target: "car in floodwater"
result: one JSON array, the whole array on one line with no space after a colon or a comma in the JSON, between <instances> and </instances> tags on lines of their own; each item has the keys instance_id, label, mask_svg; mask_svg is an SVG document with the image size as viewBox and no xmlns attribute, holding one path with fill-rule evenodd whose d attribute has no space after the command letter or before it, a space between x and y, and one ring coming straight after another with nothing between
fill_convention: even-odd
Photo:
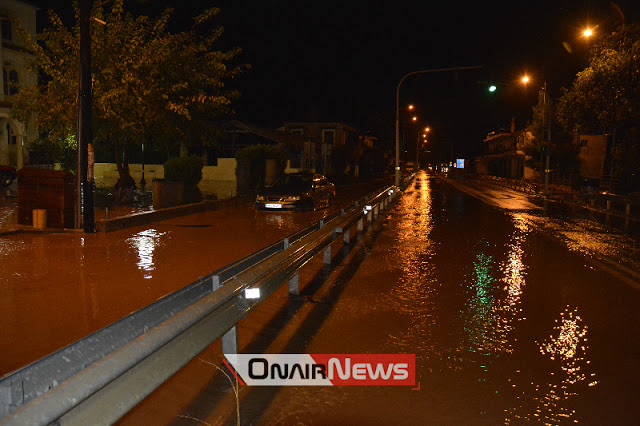
<instances>
[{"instance_id":1,"label":"car in floodwater","mask_svg":"<svg viewBox=\"0 0 640 426\"><path fill-rule=\"evenodd\" d=\"M17 176L16 169L11 166L4 165L0 165L0 186L9 186Z\"/></svg>"},{"instance_id":2,"label":"car in floodwater","mask_svg":"<svg viewBox=\"0 0 640 426\"><path fill-rule=\"evenodd\" d=\"M301 172L295 173L285 174L279 177L274 183L258 193L256 197L255 204L256 209L265 210L286 210L311 211L323 207L327 207L331 205L335 202L335 187L325 176L315 173L307 173Z\"/></svg>"}]
</instances>

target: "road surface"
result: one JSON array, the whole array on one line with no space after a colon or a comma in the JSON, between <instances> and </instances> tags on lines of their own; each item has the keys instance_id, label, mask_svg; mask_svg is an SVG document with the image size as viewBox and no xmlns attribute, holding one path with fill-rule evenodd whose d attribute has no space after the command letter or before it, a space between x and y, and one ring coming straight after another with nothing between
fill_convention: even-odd
<instances>
[{"instance_id":1,"label":"road surface","mask_svg":"<svg viewBox=\"0 0 640 426\"><path fill-rule=\"evenodd\" d=\"M237 400L228 380L220 372L220 345L215 343L123 419L121 424L236 424L236 405L240 406L241 424L514 424L537 422L549 424L639 424L640 368L640 292L633 276L615 266L615 257L627 265L637 259L637 244L594 224L548 217L508 192L499 195L510 199L506 210L482 200L436 176L422 173L381 221L347 250L334 251L333 265L324 268L320 261L307 266L301 275L302 296L290 299L283 288L239 325L240 352L251 353L416 353L418 390L406 387L240 387Z\"/></svg>"}]
</instances>

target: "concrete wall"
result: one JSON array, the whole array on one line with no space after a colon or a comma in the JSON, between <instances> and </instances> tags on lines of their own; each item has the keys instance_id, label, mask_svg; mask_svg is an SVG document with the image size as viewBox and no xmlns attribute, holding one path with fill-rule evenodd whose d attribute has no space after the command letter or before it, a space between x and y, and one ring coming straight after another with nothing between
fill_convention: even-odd
<instances>
[{"instance_id":1,"label":"concrete wall","mask_svg":"<svg viewBox=\"0 0 640 426\"><path fill-rule=\"evenodd\" d=\"M235 158L218 158L218 166L205 166L202 171L203 177L201 181L198 185L199 189L205 194L216 194L218 198L227 198L236 195L237 190L236 185L236 167L237 163ZM94 178L96 186L101 187L114 187L119 177L115 163L95 163L94 168ZM164 168L162 164L145 164L145 180L148 187L151 188L151 183L154 178L164 178ZM138 186L142 176L142 164L129 164L130 174ZM289 161L285 170L286 173L292 173L300 171L300 169L291 168Z\"/></svg>"},{"instance_id":2,"label":"concrete wall","mask_svg":"<svg viewBox=\"0 0 640 426\"><path fill-rule=\"evenodd\" d=\"M596 179L600 179L603 177L604 169L604 162L606 154L607 144L607 135L580 135L580 150L578 155L580 164L580 174L582 178Z\"/></svg>"},{"instance_id":3,"label":"concrete wall","mask_svg":"<svg viewBox=\"0 0 640 426\"><path fill-rule=\"evenodd\" d=\"M236 194L236 180L235 176L236 162L235 158L218 158L218 166L205 166L203 169L203 177L198 186L204 194L216 194L218 198L227 198ZM107 186L114 186L119 177L115 163L96 163L94 166L94 177L96 186L100 187ZM164 168L162 164L145 164L145 180L149 188L154 178L164 178ZM129 164L131 176L138 185L142 177L142 164Z\"/></svg>"}]
</instances>

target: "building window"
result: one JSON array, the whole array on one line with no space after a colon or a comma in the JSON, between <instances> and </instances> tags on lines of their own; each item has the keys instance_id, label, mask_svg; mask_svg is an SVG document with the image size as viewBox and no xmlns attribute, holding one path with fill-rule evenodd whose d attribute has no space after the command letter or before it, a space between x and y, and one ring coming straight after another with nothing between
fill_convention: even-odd
<instances>
[{"instance_id":1,"label":"building window","mask_svg":"<svg viewBox=\"0 0 640 426\"><path fill-rule=\"evenodd\" d=\"M335 134L335 130L322 130L322 143L324 144L333 145L334 143Z\"/></svg>"},{"instance_id":2,"label":"building window","mask_svg":"<svg viewBox=\"0 0 640 426\"><path fill-rule=\"evenodd\" d=\"M13 95L18 93L18 86L19 80L17 71L12 69L8 71L6 68L3 68L3 87L5 95Z\"/></svg>"},{"instance_id":3,"label":"building window","mask_svg":"<svg viewBox=\"0 0 640 426\"><path fill-rule=\"evenodd\" d=\"M12 39L12 32L11 23L8 18L5 17L1 19L0 26L1 36L3 40L6 40L11 41Z\"/></svg>"},{"instance_id":4,"label":"building window","mask_svg":"<svg viewBox=\"0 0 640 426\"><path fill-rule=\"evenodd\" d=\"M10 125L10 124L7 123L6 128L8 138L7 141L9 145L16 145L17 143L17 138L13 133L13 131Z\"/></svg>"},{"instance_id":5,"label":"building window","mask_svg":"<svg viewBox=\"0 0 640 426\"><path fill-rule=\"evenodd\" d=\"M303 133L303 129L299 128L293 128L295 129L291 129L290 132L295 135L303 136L304 132Z\"/></svg>"}]
</instances>

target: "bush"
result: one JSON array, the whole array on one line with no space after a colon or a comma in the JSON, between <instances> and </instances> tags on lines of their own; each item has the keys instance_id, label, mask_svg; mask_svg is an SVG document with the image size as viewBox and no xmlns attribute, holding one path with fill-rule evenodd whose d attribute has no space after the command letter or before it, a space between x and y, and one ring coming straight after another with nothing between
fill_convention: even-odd
<instances>
[{"instance_id":1,"label":"bush","mask_svg":"<svg viewBox=\"0 0 640 426\"><path fill-rule=\"evenodd\" d=\"M195 186L202 178L203 161L198 155L192 155L187 157L171 158L164 164L164 176L166 180L177 181L181 181L185 183L185 185Z\"/></svg>"},{"instance_id":2,"label":"bush","mask_svg":"<svg viewBox=\"0 0 640 426\"><path fill-rule=\"evenodd\" d=\"M75 173L77 165L77 143L74 135L71 135L66 138L62 138L55 141L43 138L34 141L29 147L29 158L31 164L43 165L47 164L60 163L62 170Z\"/></svg>"}]
</instances>

